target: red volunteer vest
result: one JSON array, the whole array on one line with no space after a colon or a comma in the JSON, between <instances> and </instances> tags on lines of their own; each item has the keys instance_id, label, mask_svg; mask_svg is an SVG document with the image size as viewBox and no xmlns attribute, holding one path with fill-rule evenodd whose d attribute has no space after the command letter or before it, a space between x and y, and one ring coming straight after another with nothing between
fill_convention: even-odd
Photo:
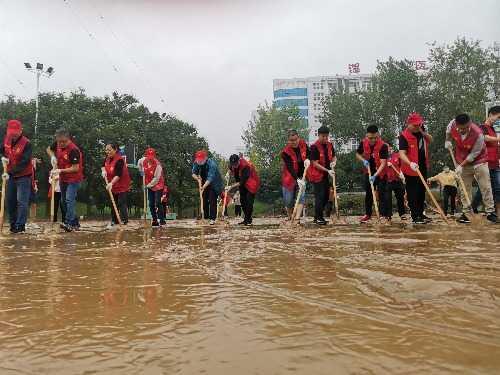
<instances>
[{"instance_id":1,"label":"red volunteer vest","mask_svg":"<svg viewBox=\"0 0 500 375\"><path fill-rule=\"evenodd\" d=\"M500 143L493 141L485 141L487 149L488 161L489 169L495 169L500 168ZM492 126L485 124L483 124L481 129L485 129L488 135L492 137L497 137L496 133Z\"/></svg>"},{"instance_id":2,"label":"red volunteer vest","mask_svg":"<svg viewBox=\"0 0 500 375\"><path fill-rule=\"evenodd\" d=\"M375 161L376 169L380 168L381 161L380 156L380 152L381 148L386 144L382 139L378 138L373 148L373 153L371 150L370 144L368 138L365 137L363 140L363 158L367 160L373 158ZM385 177L386 168L377 176L381 179ZM368 172L366 168L363 168L363 174L367 174Z\"/></svg>"},{"instance_id":3,"label":"red volunteer vest","mask_svg":"<svg viewBox=\"0 0 500 375\"><path fill-rule=\"evenodd\" d=\"M321 181L325 176L325 172L315 167L312 162L308 170L307 175L308 180L313 183L317 183ZM313 145L315 145L319 152L320 157L319 160L319 164L326 168L327 167L326 162L326 157L323 146L318 139ZM332 161L333 157L333 146L331 142L327 143L328 160Z\"/></svg>"},{"instance_id":4,"label":"red volunteer vest","mask_svg":"<svg viewBox=\"0 0 500 375\"><path fill-rule=\"evenodd\" d=\"M410 161L419 164L418 142L417 138L407 129L406 129L400 134L405 138L408 143L409 147L407 151L407 156ZM418 176L417 172L412 170L410 167L410 165L403 162L401 162L401 169L405 175L412 176ZM425 147L426 163L428 170L430 166L428 148L428 144L429 144L428 140L424 136Z\"/></svg>"},{"instance_id":5,"label":"red volunteer vest","mask_svg":"<svg viewBox=\"0 0 500 375\"><path fill-rule=\"evenodd\" d=\"M455 142L455 157L458 163L462 163L466 159L478 138L482 133L480 129L477 125L473 124L471 126L468 134L464 140L458 131L455 123L453 123L450 134ZM488 158L488 152L487 154L486 144L484 144L482 150L472 163L474 165L476 165L487 162Z\"/></svg>"},{"instance_id":6,"label":"red volunteer vest","mask_svg":"<svg viewBox=\"0 0 500 375\"><path fill-rule=\"evenodd\" d=\"M63 149L59 147L56 148L56 152L57 164L58 169L63 169L70 168L72 165L69 159L70 151L77 150L80 155L79 168L78 172L74 173L60 173L60 182L67 183L77 183L83 181L83 156L79 148L72 142L70 142L67 147Z\"/></svg>"},{"instance_id":7,"label":"red volunteer vest","mask_svg":"<svg viewBox=\"0 0 500 375\"><path fill-rule=\"evenodd\" d=\"M260 185L260 180L254 165L250 162L242 158L241 157L238 169L233 171L234 174L238 173L240 179L242 175L242 170L247 167L251 168L250 169L250 175L246 182L244 187L252 194L256 194L259 189Z\"/></svg>"},{"instance_id":8,"label":"red volunteer vest","mask_svg":"<svg viewBox=\"0 0 500 375\"><path fill-rule=\"evenodd\" d=\"M161 163L156 159L150 159L146 158L143 163L143 167L146 185L147 185L153 180L156 168ZM164 180L164 175L162 170L162 174L157 184L150 190L155 191L163 190L163 189L165 185Z\"/></svg>"},{"instance_id":9,"label":"red volunteer vest","mask_svg":"<svg viewBox=\"0 0 500 375\"><path fill-rule=\"evenodd\" d=\"M22 156L27 145L29 141L23 134L13 147L9 137L4 137L4 148L5 156L9 159L9 163L7 166L7 172L10 173L21 161ZM12 177L23 177L33 175L33 167L31 159L27 166L21 171Z\"/></svg>"},{"instance_id":10,"label":"red volunteer vest","mask_svg":"<svg viewBox=\"0 0 500 375\"><path fill-rule=\"evenodd\" d=\"M288 170L285 163L283 161L282 166L282 186L289 190L293 190L296 184L296 180L293 177ZM291 158L294 172L298 174L299 168L299 161L295 151L292 147L288 145L283 149L282 153L287 155ZM307 156L307 147L306 143L300 139L298 147L300 150L301 160L304 161ZM299 176L300 179L303 176Z\"/></svg>"},{"instance_id":11,"label":"red volunteer vest","mask_svg":"<svg viewBox=\"0 0 500 375\"><path fill-rule=\"evenodd\" d=\"M119 160L123 160L124 164L121 177L118 180L112 187L112 192L116 194L127 192L130 190L130 185L131 181L127 165L124 159L120 154L116 153L112 159L106 157L105 164L105 169L107 176L108 182L111 182L114 177L116 176L115 172L115 168L116 164Z\"/></svg>"},{"instance_id":12,"label":"red volunteer vest","mask_svg":"<svg viewBox=\"0 0 500 375\"><path fill-rule=\"evenodd\" d=\"M399 180L399 174L395 171L393 167L387 166L385 169L385 175L386 179L390 182L397 181ZM393 153L387 162L391 162L394 167L395 167L397 171L400 171L400 161L399 154L397 153Z\"/></svg>"}]
</instances>

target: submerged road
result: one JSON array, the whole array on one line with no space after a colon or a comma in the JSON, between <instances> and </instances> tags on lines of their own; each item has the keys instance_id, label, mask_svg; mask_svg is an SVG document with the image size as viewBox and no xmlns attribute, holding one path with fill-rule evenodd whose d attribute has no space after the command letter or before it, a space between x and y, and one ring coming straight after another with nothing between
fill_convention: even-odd
<instances>
[{"instance_id":1,"label":"submerged road","mask_svg":"<svg viewBox=\"0 0 500 375\"><path fill-rule=\"evenodd\" d=\"M160 230L144 228L141 222L135 222L125 229L105 230L104 223L88 223L80 233L63 234L42 223L25 235L0 237L0 374L78 374L82 373L139 374L175 373L186 374L370 374L374 373L497 374L500 368L500 227L493 225L448 226L438 223L420 227L398 223L391 225L355 225L290 227L274 219L256 219L254 227L204 226L192 221L178 221Z\"/></svg>"}]
</instances>

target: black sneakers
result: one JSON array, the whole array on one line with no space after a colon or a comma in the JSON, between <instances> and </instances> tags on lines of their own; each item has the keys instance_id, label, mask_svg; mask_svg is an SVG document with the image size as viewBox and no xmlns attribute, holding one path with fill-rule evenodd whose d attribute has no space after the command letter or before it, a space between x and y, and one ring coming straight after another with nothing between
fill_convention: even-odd
<instances>
[{"instance_id":1,"label":"black sneakers","mask_svg":"<svg viewBox=\"0 0 500 375\"><path fill-rule=\"evenodd\" d=\"M426 222L424 223L428 223L432 222L432 219L424 214L423 216L422 214L422 219Z\"/></svg>"},{"instance_id":2,"label":"black sneakers","mask_svg":"<svg viewBox=\"0 0 500 375\"><path fill-rule=\"evenodd\" d=\"M457 221L457 222L466 224L471 223L470 219L464 214L462 214L458 220Z\"/></svg>"},{"instance_id":3,"label":"black sneakers","mask_svg":"<svg viewBox=\"0 0 500 375\"><path fill-rule=\"evenodd\" d=\"M60 228L67 232L72 232L73 230L73 229L70 225L63 223L61 225L60 223Z\"/></svg>"},{"instance_id":4,"label":"black sneakers","mask_svg":"<svg viewBox=\"0 0 500 375\"><path fill-rule=\"evenodd\" d=\"M487 220L493 223L497 223L498 222L498 218L496 214L495 213L491 213L486 216L486 218Z\"/></svg>"},{"instance_id":5,"label":"black sneakers","mask_svg":"<svg viewBox=\"0 0 500 375\"><path fill-rule=\"evenodd\" d=\"M414 219L413 220L413 224L426 224L426 222L424 218L422 217Z\"/></svg>"},{"instance_id":6,"label":"black sneakers","mask_svg":"<svg viewBox=\"0 0 500 375\"><path fill-rule=\"evenodd\" d=\"M10 231L13 234L23 233L25 232L25 228L24 226L20 227L11 226Z\"/></svg>"},{"instance_id":7,"label":"black sneakers","mask_svg":"<svg viewBox=\"0 0 500 375\"><path fill-rule=\"evenodd\" d=\"M327 221L323 218L318 218L320 219L316 219L315 222L318 225L326 225L327 223Z\"/></svg>"},{"instance_id":8,"label":"black sneakers","mask_svg":"<svg viewBox=\"0 0 500 375\"><path fill-rule=\"evenodd\" d=\"M160 223L159 225L158 221L153 221L151 226L154 228L158 228L160 227Z\"/></svg>"}]
</instances>

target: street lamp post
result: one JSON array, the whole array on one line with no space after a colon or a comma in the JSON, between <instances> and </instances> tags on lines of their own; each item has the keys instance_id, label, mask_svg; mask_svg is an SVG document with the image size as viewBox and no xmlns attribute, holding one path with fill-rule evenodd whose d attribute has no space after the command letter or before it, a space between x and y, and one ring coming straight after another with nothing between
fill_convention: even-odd
<instances>
[{"instance_id":1,"label":"street lamp post","mask_svg":"<svg viewBox=\"0 0 500 375\"><path fill-rule=\"evenodd\" d=\"M36 63L36 68L33 68L30 63L25 62L24 65L27 70L35 74L36 80L36 93L35 102L36 106L35 117L35 122L34 131L35 141L37 138L38 116L39 116L39 103L40 81L40 77L43 76L50 78L54 72L54 67L49 67L45 72L42 63Z\"/></svg>"}]
</instances>

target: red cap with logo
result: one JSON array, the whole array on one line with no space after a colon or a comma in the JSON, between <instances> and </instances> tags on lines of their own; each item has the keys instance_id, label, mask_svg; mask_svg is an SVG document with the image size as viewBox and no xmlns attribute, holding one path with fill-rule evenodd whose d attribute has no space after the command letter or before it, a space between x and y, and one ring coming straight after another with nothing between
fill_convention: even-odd
<instances>
[{"instance_id":1,"label":"red cap with logo","mask_svg":"<svg viewBox=\"0 0 500 375\"><path fill-rule=\"evenodd\" d=\"M418 113L416 112L412 112L414 113L410 113L406 121L407 124L410 125L414 125L419 126L423 125L424 120L422 116Z\"/></svg>"},{"instance_id":2,"label":"red cap with logo","mask_svg":"<svg viewBox=\"0 0 500 375\"><path fill-rule=\"evenodd\" d=\"M204 163L208 156L207 152L204 150L200 150L195 153L195 161L197 164L201 164Z\"/></svg>"},{"instance_id":3,"label":"red cap with logo","mask_svg":"<svg viewBox=\"0 0 500 375\"><path fill-rule=\"evenodd\" d=\"M146 149L144 155L147 159L155 159L156 157L156 152L154 148L149 147L149 148Z\"/></svg>"},{"instance_id":4,"label":"red cap with logo","mask_svg":"<svg viewBox=\"0 0 500 375\"><path fill-rule=\"evenodd\" d=\"M22 132L22 125L20 121L18 120L9 120L7 123L7 136L19 136Z\"/></svg>"}]
</instances>

